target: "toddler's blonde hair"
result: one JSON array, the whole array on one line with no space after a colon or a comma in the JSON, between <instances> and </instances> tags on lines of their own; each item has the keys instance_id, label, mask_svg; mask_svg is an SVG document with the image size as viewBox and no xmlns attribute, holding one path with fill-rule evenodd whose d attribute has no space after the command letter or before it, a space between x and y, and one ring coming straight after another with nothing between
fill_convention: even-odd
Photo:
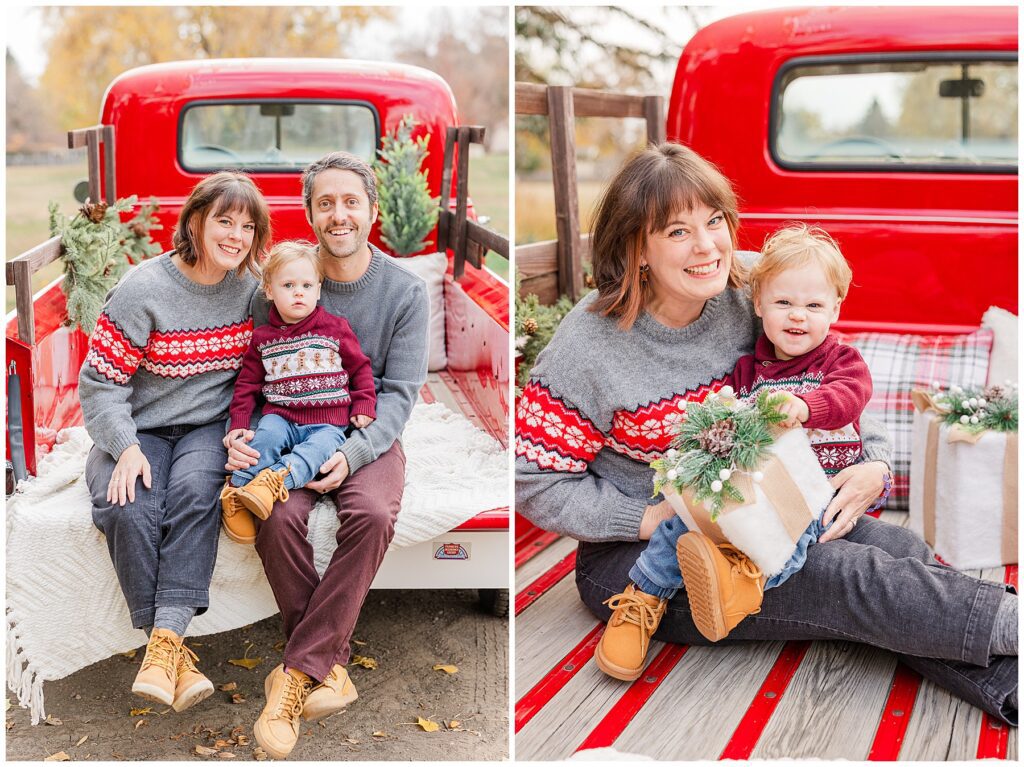
<instances>
[{"instance_id":1,"label":"toddler's blonde hair","mask_svg":"<svg viewBox=\"0 0 1024 767\"><path fill-rule=\"evenodd\" d=\"M763 245L760 256L751 268L748 279L752 296L756 302L763 284L784 271L814 263L820 266L829 281L835 288L840 302L846 298L852 278L852 271L834 239L820 227L813 227L802 223L787 226L770 235Z\"/></svg>"},{"instance_id":2,"label":"toddler's blonde hair","mask_svg":"<svg viewBox=\"0 0 1024 767\"><path fill-rule=\"evenodd\" d=\"M325 276L322 263L317 246L307 241L299 240L287 240L280 242L273 246L266 261L262 266L261 277L261 286L264 291L269 291L273 277L284 266L294 261L305 258L312 263L321 282Z\"/></svg>"}]
</instances>

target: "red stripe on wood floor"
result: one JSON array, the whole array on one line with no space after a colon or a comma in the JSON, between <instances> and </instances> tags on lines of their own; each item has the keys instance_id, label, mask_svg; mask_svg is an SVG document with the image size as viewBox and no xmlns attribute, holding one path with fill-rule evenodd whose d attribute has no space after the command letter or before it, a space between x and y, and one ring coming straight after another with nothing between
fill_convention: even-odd
<instances>
[{"instance_id":1,"label":"red stripe on wood floor","mask_svg":"<svg viewBox=\"0 0 1024 767\"><path fill-rule=\"evenodd\" d=\"M810 645L809 641L794 641L786 643L757 693L753 699L749 708L719 758L724 759L748 759L807 651Z\"/></svg>"},{"instance_id":2,"label":"red stripe on wood floor","mask_svg":"<svg viewBox=\"0 0 1024 767\"><path fill-rule=\"evenodd\" d=\"M560 534L541 530L537 530L539 534L522 543L517 543L516 547L515 562L515 568L517 569L535 556L543 551L552 544L561 538Z\"/></svg>"},{"instance_id":3,"label":"red stripe on wood floor","mask_svg":"<svg viewBox=\"0 0 1024 767\"><path fill-rule=\"evenodd\" d=\"M868 761L897 761L921 681L920 675L901 664L897 664L891 688L868 757Z\"/></svg>"},{"instance_id":4,"label":"red stripe on wood floor","mask_svg":"<svg viewBox=\"0 0 1024 767\"><path fill-rule=\"evenodd\" d=\"M519 615L524 610L574 569L576 560L576 549L534 581L525 589L516 595L515 615Z\"/></svg>"},{"instance_id":5,"label":"red stripe on wood floor","mask_svg":"<svg viewBox=\"0 0 1024 767\"><path fill-rule=\"evenodd\" d=\"M982 759L988 758L1005 759L1008 750L1009 726L986 713L983 717L978 743L977 758ZM1017 589L1018 579L1018 567L1015 563L1005 567L1004 582Z\"/></svg>"},{"instance_id":6,"label":"red stripe on wood floor","mask_svg":"<svg viewBox=\"0 0 1024 767\"><path fill-rule=\"evenodd\" d=\"M594 650L602 635L605 624L599 622L575 648L571 651L527 693L517 702L515 713L515 729L516 733L532 719L575 675L593 656Z\"/></svg>"},{"instance_id":7,"label":"red stripe on wood floor","mask_svg":"<svg viewBox=\"0 0 1024 767\"><path fill-rule=\"evenodd\" d=\"M596 727L578 747L575 751L611 746L625 729L688 649L688 645L667 644L646 669L639 679L633 682Z\"/></svg>"}]
</instances>

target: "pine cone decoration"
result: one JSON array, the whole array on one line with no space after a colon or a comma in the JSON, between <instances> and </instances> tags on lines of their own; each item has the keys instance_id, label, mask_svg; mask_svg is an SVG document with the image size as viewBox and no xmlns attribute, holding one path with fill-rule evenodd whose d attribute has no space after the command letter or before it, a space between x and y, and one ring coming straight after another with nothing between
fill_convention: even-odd
<instances>
[{"instance_id":1,"label":"pine cone decoration","mask_svg":"<svg viewBox=\"0 0 1024 767\"><path fill-rule=\"evenodd\" d=\"M703 450L717 457L727 457L733 449L736 426L733 419L729 418L716 422L702 431L698 436L698 440Z\"/></svg>"},{"instance_id":2,"label":"pine cone decoration","mask_svg":"<svg viewBox=\"0 0 1024 767\"><path fill-rule=\"evenodd\" d=\"M524 318L522 328L524 334L532 336L539 330L538 322L533 317Z\"/></svg>"},{"instance_id":3,"label":"pine cone decoration","mask_svg":"<svg viewBox=\"0 0 1024 767\"><path fill-rule=\"evenodd\" d=\"M87 201L80 209L80 213L94 223L100 223L104 218L108 205L105 201L94 203Z\"/></svg>"},{"instance_id":4,"label":"pine cone decoration","mask_svg":"<svg viewBox=\"0 0 1024 767\"><path fill-rule=\"evenodd\" d=\"M1005 388L1002 386L997 384L989 387L984 390L983 395L985 399L991 401L1003 398L1006 394Z\"/></svg>"},{"instance_id":5,"label":"pine cone decoration","mask_svg":"<svg viewBox=\"0 0 1024 767\"><path fill-rule=\"evenodd\" d=\"M136 222L130 226L130 230L135 237L142 239L147 237L148 233L147 227L142 222Z\"/></svg>"}]
</instances>

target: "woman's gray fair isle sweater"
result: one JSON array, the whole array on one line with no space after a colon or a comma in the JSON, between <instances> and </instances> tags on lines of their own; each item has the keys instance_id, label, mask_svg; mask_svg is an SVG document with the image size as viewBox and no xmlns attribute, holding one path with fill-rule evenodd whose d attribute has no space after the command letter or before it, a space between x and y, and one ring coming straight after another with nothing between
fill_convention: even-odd
<instances>
[{"instance_id":1,"label":"woman's gray fair isle sweater","mask_svg":"<svg viewBox=\"0 0 1024 767\"><path fill-rule=\"evenodd\" d=\"M345 454L351 474L389 450L402 433L427 374L429 307L426 286L422 278L401 266L400 262L370 244L371 258L368 270L354 282L339 282L327 279L323 282L319 304L330 313L347 320L370 362L377 396L375 421L364 429L353 429L340 450ZM270 304L261 291L253 298L252 315L256 326L267 324Z\"/></svg>"},{"instance_id":2,"label":"woman's gray fair isle sweater","mask_svg":"<svg viewBox=\"0 0 1024 767\"><path fill-rule=\"evenodd\" d=\"M200 425L226 420L233 384L252 335L249 306L258 282L250 275L228 274L216 285L202 285L187 278L173 263L169 252L133 267L111 292L90 340L89 352L79 376L79 394L87 430L96 445L116 460L129 445L138 444L137 431L176 425Z\"/></svg>"},{"instance_id":3,"label":"woman's gray fair isle sweater","mask_svg":"<svg viewBox=\"0 0 1024 767\"><path fill-rule=\"evenodd\" d=\"M648 464L667 450L682 415L679 403L701 401L709 391L722 387L739 357L752 352L761 327L745 290L729 288L706 303L700 318L684 328L670 329L643 312L629 332L618 329L615 319L588 311L598 294L587 295L563 320L551 341L538 358L516 413L516 510L539 527L585 541L636 541L645 507L661 500L661 496L652 499L653 473ZM866 418L861 419L864 460L890 460L890 446L883 426Z\"/></svg>"}]
</instances>

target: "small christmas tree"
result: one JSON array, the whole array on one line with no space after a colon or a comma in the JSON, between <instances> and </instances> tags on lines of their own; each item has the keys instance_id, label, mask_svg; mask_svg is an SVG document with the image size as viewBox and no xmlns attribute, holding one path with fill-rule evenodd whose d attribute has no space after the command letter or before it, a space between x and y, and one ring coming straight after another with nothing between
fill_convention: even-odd
<instances>
[{"instance_id":1,"label":"small christmas tree","mask_svg":"<svg viewBox=\"0 0 1024 767\"><path fill-rule=\"evenodd\" d=\"M57 203L49 203L50 232L60 237L64 248L65 276L62 286L66 299L69 325L77 325L87 334L94 329L107 295L129 267L160 252L160 247L150 239L149 231L161 228L154 215L159 207L154 197L127 222L122 222L120 214L130 212L138 202L135 195L115 201L114 205L86 202L75 217L70 220L60 212Z\"/></svg>"},{"instance_id":2,"label":"small christmas tree","mask_svg":"<svg viewBox=\"0 0 1024 767\"><path fill-rule=\"evenodd\" d=\"M394 133L383 138L378 160L373 165L377 176L382 240L397 256L408 256L424 249L431 243L424 239L435 225L439 212L437 199L430 196L426 171L421 170L422 162L428 154L426 147L429 139L425 135L413 140L411 136L413 128L418 124L411 115L405 115Z\"/></svg>"}]
</instances>

